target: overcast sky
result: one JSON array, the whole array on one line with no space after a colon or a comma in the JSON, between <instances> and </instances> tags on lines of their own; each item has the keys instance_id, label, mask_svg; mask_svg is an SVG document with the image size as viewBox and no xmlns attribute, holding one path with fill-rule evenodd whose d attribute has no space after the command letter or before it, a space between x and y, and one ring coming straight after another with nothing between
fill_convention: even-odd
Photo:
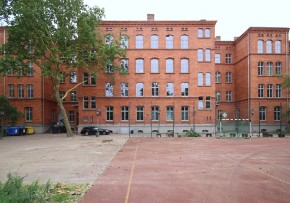
<instances>
[{"instance_id":1,"label":"overcast sky","mask_svg":"<svg viewBox=\"0 0 290 203\"><path fill-rule=\"evenodd\" d=\"M171 0L84 0L84 2L90 6L98 6L105 9L105 16L104 20L147 20L147 14L155 14L155 20L198 20L202 19L211 20L217 20L216 29L216 36L221 36L222 40L233 40L234 36L239 36L250 27L290 27L290 0L209 0L179 0L175 1Z\"/></svg>"}]
</instances>

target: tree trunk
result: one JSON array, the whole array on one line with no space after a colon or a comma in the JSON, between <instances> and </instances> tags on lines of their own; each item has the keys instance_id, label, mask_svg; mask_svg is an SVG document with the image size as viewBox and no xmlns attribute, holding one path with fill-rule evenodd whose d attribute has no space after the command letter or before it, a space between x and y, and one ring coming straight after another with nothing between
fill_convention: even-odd
<instances>
[{"instance_id":1,"label":"tree trunk","mask_svg":"<svg viewBox=\"0 0 290 203\"><path fill-rule=\"evenodd\" d=\"M67 133L67 137L71 137L73 136L73 132L72 132L70 124L68 118L65 108L64 108L62 99L60 97L59 92L59 88L55 88L55 98L57 102L59 108L60 108L66 129Z\"/></svg>"}]
</instances>

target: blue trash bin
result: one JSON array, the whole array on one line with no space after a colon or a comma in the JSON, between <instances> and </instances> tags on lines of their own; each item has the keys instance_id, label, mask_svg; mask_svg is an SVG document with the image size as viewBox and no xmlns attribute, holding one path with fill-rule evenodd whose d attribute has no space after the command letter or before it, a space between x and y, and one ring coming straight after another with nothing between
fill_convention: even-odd
<instances>
[{"instance_id":1,"label":"blue trash bin","mask_svg":"<svg viewBox=\"0 0 290 203\"><path fill-rule=\"evenodd\" d=\"M20 127L18 126L11 126L7 128L7 134L8 136L19 135Z\"/></svg>"}]
</instances>

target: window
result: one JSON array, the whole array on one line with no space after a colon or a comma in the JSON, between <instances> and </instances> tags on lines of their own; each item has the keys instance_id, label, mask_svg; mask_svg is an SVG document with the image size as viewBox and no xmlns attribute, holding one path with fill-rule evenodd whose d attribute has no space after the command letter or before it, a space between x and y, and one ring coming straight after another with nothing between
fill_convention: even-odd
<instances>
[{"instance_id":1,"label":"window","mask_svg":"<svg viewBox=\"0 0 290 203\"><path fill-rule=\"evenodd\" d=\"M96 82L95 75L89 75L91 76L90 80L91 78L91 85L96 85Z\"/></svg>"},{"instance_id":2,"label":"window","mask_svg":"<svg viewBox=\"0 0 290 203\"><path fill-rule=\"evenodd\" d=\"M166 109L167 107L166 116L166 120L169 121L173 121L174 119L174 106L167 106Z\"/></svg>"},{"instance_id":3,"label":"window","mask_svg":"<svg viewBox=\"0 0 290 203\"><path fill-rule=\"evenodd\" d=\"M189 60L187 59L181 59L181 73L189 73L189 66L188 68L189 64Z\"/></svg>"},{"instance_id":4,"label":"window","mask_svg":"<svg viewBox=\"0 0 290 203\"><path fill-rule=\"evenodd\" d=\"M272 41L271 40L267 40L266 43L266 53L272 53Z\"/></svg>"},{"instance_id":5,"label":"window","mask_svg":"<svg viewBox=\"0 0 290 203\"><path fill-rule=\"evenodd\" d=\"M186 35L181 35L181 49L188 49L188 36Z\"/></svg>"},{"instance_id":6,"label":"window","mask_svg":"<svg viewBox=\"0 0 290 203\"><path fill-rule=\"evenodd\" d=\"M14 98L15 96L14 89L14 85L12 84L8 84L8 86L9 98Z\"/></svg>"},{"instance_id":7,"label":"window","mask_svg":"<svg viewBox=\"0 0 290 203\"><path fill-rule=\"evenodd\" d=\"M128 36L124 35L122 35L121 38L120 42L121 40L121 48L125 49L128 48Z\"/></svg>"},{"instance_id":8,"label":"window","mask_svg":"<svg viewBox=\"0 0 290 203\"><path fill-rule=\"evenodd\" d=\"M281 76L282 74L282 63L280 62L276 62L276 71L275 69L276 73L277 76Z\"/></svg>"},{"instance_id":9,"label":"window","mask_svg":"<svg viewBox=\"0 0 290 203\"><path fill-rule=\"evenodd\" d=\"M182 106L181 109L181 120L184 121L188 121L189 119L189 107L187 106Z\"/></svg>"},{"instance_id":10,"label":"window","mask_svg":"<svg viewBox=\"0 0 290 203\"><path fill-rule=\"evenodd\" d=\"M60 74L61 80L60 78L60 83L65 83L65 72L61 72Z\"/></svg>"},{"instance_id":11,"label":"window","mask_svg":"<svg viewBox=\"0 0 290 203\"><path fill-rule=\"evenodd\" d=\"M152 35L151 38L151 48L154 49L158 49L158 35Z\"/></svg>"},{"instance_id":12,"label":"window","mask_svg":"<svg viewBox=\"0 0 290 203\"><path fill-rule=\"evenodd\" d=\"M198 86L203 86L204 85L203 78L203 73L198 73Z\"/></svg>"},{"instance_id":13,"label":"window","mask_svg":"<svg viewBox=\"0 0 290 203\"><path fill-rule=\"evenodd\" d=\"M88 97L83 97L83 109L88 109L89 105Z\"/></svg>"},{"instance_id":14,"label":"window","mask_svg":"<svg viewBox=\"0 0 290 203\"><path fill-rule=\"evenodd\" d=\"M263 76L264 74L264 62L258 62L258 76Z\"/></svg>"},{"instance_id":15,"label":"window","mask_svg":"<svg viewBox=\"0 0 290 203\"><path fill-rule=\"evenodd\" d=\"M267 62L267 74L268 76L272 76L273 74L273 63L271 62Z\"/></svg>"},{"instance_id":16,"label":"window","mask_svg":"<svg viewBox=\"0 0 290 203\"><path fill-rule=\"evenodd\" d=\"M113 87L112 83L106 83L106 96L110 97L113 96Z\"/></svg>"},{"instance_id":17,"label":"window","mask_svg":"<svg viewBox=\"0 0 290 203\"><path fill-rule=\"evenodd\" d=\"M71 71L73 72L70 72L70 83L77 83L77 75L75 71Z\"/></svg>"},{"instance_id":18,"label":"window","mask_svg":"<svg viewBox=\"0 0 290 203\"><path fill-rule=\"evenodd\" d=\"M137 107L136 108L136 120L139 121L144 121L144 107L143 106L139 106Z\"/></svg>"},{"instance_id":19,"label":"window","mask_svg":"<svg viewBox=\"0 0 290 203\"><path fill-rule=\"evenodd\" d=\"M220 54L215 54L215 63L221 63L221 61Z\"/></svg>"},{"instance_id":20,"label":"window","mask_svg":"<svg viewBox=\"0 0 290 203\"><path fill-rule=\"evenodd\" d=\"M271 97L269 98L273 97L273 84L268 84L267 87L267 97Z\"/></svg>"},{"instance_id":21,"label":"window","mask_svg":"<svg viewBox=\"0 0 290 203\"><path fill-rule=\"evenodd\" d=\"M203 30L204 29L200 28L198 30L198 38L202 38L203 36Z\"/></svg>"},{"instance_id":22,"label":"window","mask_svg":"<svg viewBox=\"0 0 290 203\"><path fill-rule=\"evenodd\" d=\"M211 107L211 98L212 97L208 96L206 98L206 109L210 109Z\"/></svg>"},{"instance_id":23,"label":"window","mask_svg":"<svg viewBox=\"0 0 290 203\"><path fill-rule=\"evenodd\" d=\"M231 102L232 100L232 91L226 91L226 100L227 102Z\"/></svg>"},{"instance_id":24,"label":"window","mask_svg":"<svg viewBox=\"0 0 290 203\"><path fill-rule=\"evenodd\" d=\"M221 73L219 72L215 72L215 82L217 83L221 83Z\"/></svg>"},{"instance_id":25,"label":"window","mask_svg":"<svg viewBox=\"0 0 290 203\"><path fill-rule=\"evenodd\" d=\"M188 92L189 84L187 83L181 83L181 95L184 96L188 96Z\"/></svg>"},{"instance_id":26,"label":"window","mask_svg":"<svg viewBox=\"0 0 290 203\"><path fill-rule=\"evenodd\" d=\"M14 75L13 68L11 67L7 69L7 75L9 76L13 76Z\"/></svg>"},{"instance_id":27,"label":"window","mask_svg":"<svg viewBox=\"0 0 290 203\"><path fill-rule=\"evenodd\" d=\"M76 95L76 91L71 91L70 94L70 101L74 102L77 101Z\"/></svg>"},{"instance_id":28,"label":"window","mask_svg":"<svg viewBox=\"0 0 290 203\"><path fill-rule=\"evenodd\" d=\"M159 96L159 83L152 83L152 96Z\"/></svg>"},{"instance_id":29,"label":"window","mask_svg":"<svg viewBox=\"0 0 290 203\"><path fill-rule=\"evenodd\" d=\"M143 36L141 35L137 35L136 38L136 49L143 49Z\"/></svg>"},{"instance_id":30,"label":"window","mask_svg":"<svg viewBox=\"0 0 290 203\"><path fill-rule=\"evenodd\" d=\"M264 84L258 84L258 96L259 98L263 98L264 96Z\"/></svg>"},{"instance_id":31,"label":"window","mask_svg":"<svg viewBox=\"0 0 290 203\"><path fill-rule=\"evenodd\" d=\"M219 102L221 101L221 91L216 91L215 95L216 97L216 101Z\"/></svg>"},{"instance_id":32,"label":"window","mask_svg":"<svg viewBox=\"0 0 290 203\"><path fill-rule=\"evenodd\" d=\"M129 119L129 107L127 106L122 106L121 109L121 120L124 121L128 121Z\"/></svg>"},{"instance_id":33,"label":"window","mask_svg":"<svg viewBox=\"0 0 290 203\"><path fill-rule=\"evenodd\" d=\"M202 62L203 60L203 50L202 49L198 49L198 62Z\"/></svg>"},{"instance_id":34,"label":"window","mask_svg":"<svg viewBox=\"0 0 290 203\"><path fill-rule=\"evenodd\" d=\"M28 65L27 75L29 76L33 76L33 71L34 73L33 67L33 63L31 62L29 62Z\"/></svg>"},{"instance_id":35,"label":"window","mask_svg":"<svg viewBox=\"0 0 290 203\"><path fill-rule=\"evenodd\" d=\"M75 111L71 110L69 112L69 120L70 122L74 122L74 112Z\"/></svg>"},{"instance_id":36,"label":"window","mask_svg":"<svg viewBox=\"0 0 290 203\"><path fill-rule=\"evenodd\" d=\"M33 120L33 109L30 107L26 107L25 110L25 122L32 122Z\"/></svg>"},{"instance_id":37,"label":"window","mask_svg":"<svg viewBox=\"0 0 290 203\"><path fill-rule=\"evenodd\" d=\"M166 83L166 90L167 96L173 96L174 94L174 84L172 83Z\"/></svg>"},{"instance_id":38,"label":"window","mask_svg":"<svg viewBox=\"0 0 290 203\"><path fill-rule=\"evenodd\" d=\"M232 62L232 54L226 54L226 62L227 64L231 64Z\"/></svg>"},{"instance_id":39,"label":"window","mask_svg":"<svg viewBox=\"0 0 290 203\"><path fill-rule=\"evenodd\" d=\"M122 59L121 62L121 67L124 72L128 72L128 59Z\"/></svg>"},{"instance_id":40,"label":"window","mask_svg":"<svg viewBox=\"0 0 290 203\"><path fill-rule=\"evenodd\" d=\"M211 62L211 50L210 49L206 49L205 54L205 61L209 62L210 60Z\"/></svg>"},{"instance_id":41,"label":"window","mask_svg":"<svg viewBox=\"0 0 290 203\"><path fill-rule=\"evenodd\" d=\"M203 101L203 97L199 97L198 100L198 109L203 109L204 107Z\"/></svg>"},{"instance_id":42,"label":"window","mask_svg":"<svg viewBox=\"0 0 290 203\"><path fill-rule=\"evenodd\" d=\"M142 59L136 59L136 73L144 73L144 60Z\"/></svg>"},{"instance_id":43,"label":"window","mask_svg":"<svg viewBox=\"0 0 290 203\"><path fill-rule=\"evenodd\" d=\"M89 84L89 80L88 73L83 73L83 81L84 81L83 85L88 85Z\"/></svg>"},{"instance_id":44,"label":"window","mask_svg":"<svg viewBox=\"0 0 290 203\"><path fill-rule=\"evenodd\" d=\"M159 60L157 59L151 59L151 73L159 73Z\"/></svg>"},{"instance_id":45,"label":"window","mask_svg":"<svg viewBox=\"0 0 290 203\"><path fill-rule=\"evenodd\" d=\"M64 97L65 93L65 91L60 91L59 94L61 99ZM62 100L65 101L65 98Z\"/></svg>"},{"instance_id":46,"label":"window","mask_svg":"<svg viewBox=\"0 0 290 203\"><path fill-rule=\"evenodd\" d=\"M128 83L121 83L121 96L123 97L127 97L128 95Z\"/></svg>"},{"instance_id":47,"label":"window","mask_svg":"<svg viewBox=\"0 0 290 203\"><path fill-rule=\"evenodd\" d=\"M142 83L136 83L136 96L137 96L139 97L144 96L144 84Z\"/></svg>"},{"instance_id":48,"label":"window","mask_svg":"<svg viewBox=\"0 0 290 203\"><path fill-rule=\"evenodd\" d=\"M96 97L92 96L94 97L91 97L91 108L94 109L96 108Z\"/></svg>"},{"instance_id":49,"label":"window","mask_svg":"<svg viewBox=\"0 0 290 203\"><path fill-rule=\"evenodd\" d=\"M159 120L160 110L159 112L159 107L157 106L152 106L151 109L151 119L154 121L158 121Z\"/></svg>"},{"instance_id":50,"label":"window","mask_svg":"<svg viewBox=\"0 0 290 203\"><path fill-rule=\"evenodd\" d=\"M257 42L258 48L258 53L263 53L264 43L264 41L262 40L258 40L258 44Z\"/></svg>"},{"instance_id":51,"label":"window","mask_svg":"<svg viewBox=\"0 0 290 203\"><path fill-rule=\"evenodd\" d=\"M111 45L113 41L113 36L111 35L107 35L105 38L105 42L107 45Z\"/></svg>"},{"instance_id":52,"label":"window","mask_svg":"<svg viewBox=\"0 0 290 203\"><path fill-rule=\"evenodd\" d=\"M24 96L24 85L22 84L18 84L18 98L23 98Z\"/></svg>"},{"instance_id":53,"label":"window","mask_svg":"<svg viewBox=\"0 0 290 203\"><path fill-rule=\"evenodd\" d=\"M113 107L112 106L108 106L107 108L106 106L106 121L113 121Z\"/></svg>"},{"instance_id":54,"label":"window","mask_svg":"<svg viewBox=\"0 0 290 203\"><path fill-rule=\"evenodd\" d=\"M226 72L226 83L232 83L232 73L230 72Z\"/></svg>"},{"instance_id":55,"label":"window","mask_svg":"<svg viewBox=\"0 0 290 203\"><path fill-rule=\"evenodd\" d=\"M29 98L33 98L34 96L33 84L27 84L27 97Z\"/></svg>"},{"instance_id":56,"label":"window","mask_svg":"<svg viewBox=\"0 0 290 203\"><path fill-rule=\"evenodd\" d=\"M261 106L259 109L259 117L260 121L266 121L266 107L265 106Z\"/></svg>"},{"instance_id":57,"label":"window","mask_svg":"<svg viewBox=\"0 0 290 203\"><path fill-rule=\"evenodd\" d=\"M280 121L281 119L281 106L278 106L274 107L274 121Z\"/></svg>"},{"instance_id":58,"label":"window","mask_svg":"<svg viewBox=\"0 0 290 203\"><path fill-rule=\"evenodd\" d=\"M277 98L281 98L282 96L282 85L280 84L276 84L276 96Z\"/></svg>"},{"instance_id":59,"label":"window","mask_svg":"<svg viewBox=\"0 0 290 203\"><path fill-rule=\"evenodd\" d=\"M210 30L211 29L207 28L205 30L205 36L206 38L210 38Z\"/></svg>"},{"instance_id":60,"label":"window","mask_svg":"<svg viewBox=\"0 0 290 203\"><path fill-rule=\"evenodd\" d=\"M173 59L166 59L166 73L173 73L174 71Z\"/></svg>"},{"instance_id":61,"label":"window","mask_svg":"<svg viewBox=\"0 0 290 203\"><path fill-rule=\"evenodd\" d=\"M211 84L211 73L208 73L207 71L206 76L206 86L210 86Z\"/></svg>"},{"instance_id":62,"label":"window","mask_svg":"<svg viewBox=\"0 0 290 203\"><path fill-rule=\"evenodd\" d=\"M166 49L173 49L174 45L173 36L171 35L166 35Z\"/></svg>"},{"instance_id":63,"label":"window","mask_svg":"<svg viewBox=\"0 0 290 203\"><path fill-rule=\"evenodd\" d=\"M106 67L106 71L104 72L109 73L113 73L113 67L112 63L107 63Z\"/></svg>"},{"instance_id":64,"label":"window","mask_svg":"<svg viewBox=\"0 0 290 203\"><path fill-rule=\"evenodd\" d=\"M281 41L279 40L277 41L275 41L275 53L281 53Z\"/></svg>"}]
</instances>

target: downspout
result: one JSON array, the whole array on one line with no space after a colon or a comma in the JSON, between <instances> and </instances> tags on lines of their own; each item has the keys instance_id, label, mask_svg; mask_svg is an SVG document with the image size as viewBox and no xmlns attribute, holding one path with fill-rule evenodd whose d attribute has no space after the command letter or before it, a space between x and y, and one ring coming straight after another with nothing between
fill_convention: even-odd
<instances>
[{"instance_id":1,"label":"downspout","mask_svg":"<svg viewBox=\"0 0 290 203\"><path fill-rule=\"evenodd\" d=\"M251 87L250 74L250 33L248 33L248 119L251 120L250 113L251 113L250 111L251 107L250 109L251 106L250 105L250 91Z\"/></svg>"},{"instance_id":2,"label":"downspout","mask_svg":"<svg viewBox=\"0 0 290 203\"><path fill-rule=\"evenodd\" d=\"M6 95L6 76L4 76L3 79L3 84L4 90L3 88L4 93L3 93L5 97ZM6 29L4 29L4 39L3 40L5 46L6 43ZM4 56L5 54L5 48L4 50Z\"/></svg>"},{"instance_id":3,"label":"downspout","mask_svg":"<svg viewBox=\"0 0 290 203\"><path fill-rule=\"evenodd\" d=\"M42 133L44 133L44 76L40 76L42 77Z\"/></svg>"},{"instance_id":4,"label":"downspout","mask_svg":"<svg viewBox=\"0 0 290 203\"><path fill-rule=\"evenodd\" d=\"M286 48L286 55L285 53L286 59L286 74L288 77L289 73L289 30L287 30L286 33L286 38L285 42ZM288 91L289 93L289 88L287 88L286 99L286 110L288 110L289 106L289 98ZM287 124L288 126L289 120L289 116L286 116Z\"/></svg>"}]
</instances>

